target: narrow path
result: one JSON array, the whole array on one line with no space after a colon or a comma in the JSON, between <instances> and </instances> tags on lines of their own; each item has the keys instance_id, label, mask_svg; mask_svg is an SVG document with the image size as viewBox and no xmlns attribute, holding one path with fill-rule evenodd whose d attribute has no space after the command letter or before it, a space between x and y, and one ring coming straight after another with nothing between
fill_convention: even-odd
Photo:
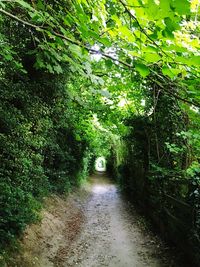
<instances>
[{"instance_id":1,"label":"narrow path","mask_svg":"<svg viewBox=\"0 0 200 267\"><path fill-rule=\"evenodd\" d=\"M161 244L146 233L143 232L139 226L138 215L130 213L130 208L126 201L125 202L117 189L116 185L111 182L106 175L98 174L91 177L91 184L90 186L91 196L84 209L86 218L86 221L78 238L72 245L63 266L98 267L104 266L115 267L156 267L173 266L173 263L166 259L164 255L161 256L159 251Z\"/></svg>"},{"instance_id":2,"label":"narrow path","mask_svg":"<svg viewBox=\"0 0 200 267\"><path fill-rule=\"evenodd\" d=\"M22 241L22 254L17 256L14 260L14 264L8 266L33 267L73 267L77 266L82 267L101 267L105 266L112 267L177 267L167 252L166 248L158 238L142 227L141 217L136 213L134 209L122 196L118 190L116 185L104 174L99 173L91 177L89 183L66 199L61 199L55 196L47 200L47 206L43 213L43 221L39 224L33 225L28 228Z\"/></svg>"}]
</instances>

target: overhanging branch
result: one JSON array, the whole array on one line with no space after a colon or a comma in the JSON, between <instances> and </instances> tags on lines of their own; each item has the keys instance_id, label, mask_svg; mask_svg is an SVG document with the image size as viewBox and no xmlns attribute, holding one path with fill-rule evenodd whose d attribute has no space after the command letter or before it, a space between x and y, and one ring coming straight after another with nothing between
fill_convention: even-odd
<instances>
[{"instance_id":1,"label":"overhanging branch","mask_svg":"<svg viewBox=\"0 0 200 267\"><path fill-rule=\"evenodd\" d=\"M122 65L130 69L134 69L134 66L127 63L119 59L113 58L112 56L105 53L101 51L97 51L88 47L80 42L76 40L73 40L62 34L53 30L49 32L54 35L63 39L72 44L76 45L85 49L89 52L92 53L100 53L102 57L110 59L117 65L120 63ZM0 8L0 13L1 13L21 23L37 30L40 30L47 34L45 30L50 30L46 27L41 25L36 25L26 21L16 16L11 13L4 10ZM200 107L200 103L198 103L195 101L191 101L187 99L181 97L165 89L165 88L160 82L149 77L149 79L158 84L165 92L182 101L183 102L193 105L197 107ZM131 13L123 2L122 0L119 0L123 5L126 9L134 18L145 35L157 46L158 46L146 33L140 25L137 19ZM158 76L159 78L159 74L155 74Z\"/></svg>"}]
</instances>

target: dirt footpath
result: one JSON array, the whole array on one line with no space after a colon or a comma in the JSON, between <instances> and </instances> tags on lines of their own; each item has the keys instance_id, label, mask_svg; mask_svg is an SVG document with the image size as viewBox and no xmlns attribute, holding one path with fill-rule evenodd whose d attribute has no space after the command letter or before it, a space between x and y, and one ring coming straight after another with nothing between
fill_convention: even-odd
<instances>
[{"instance_id":1,"label":"dirt footpath","mask_svg":"<svg viewBox=\"0 0 200 267\"><path fill-rule=\"evenodd\" d=\"M56 196L54 196L46 200L46 207L42 213L43 218L40 224L29 226L26 231L22 243L22 253L15 258L15 264L10 266L23 267L72 267L76 266L85 267L101 267L103 266L116 267L178 267L173 262L172 258L168 255L167 248L163 245L159 239L144 229L141 225L141 218L131 206L123 198L115 185L105 175L97 174L90 178L90 182L79 190L71 195L66 199L62 199Z\"/></svg>"}]
</instances>

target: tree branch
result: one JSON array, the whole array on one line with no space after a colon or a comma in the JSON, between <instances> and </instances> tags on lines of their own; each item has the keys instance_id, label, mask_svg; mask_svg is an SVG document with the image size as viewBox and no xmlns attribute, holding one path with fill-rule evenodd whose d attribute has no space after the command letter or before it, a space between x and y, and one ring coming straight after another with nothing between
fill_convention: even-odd
<instances>
[{"instance_id":1,"label":"tree branch","mask_svg":"<svg viewBox=\"0 0 200 267\"><path fill-rule=\"evenodd\" d=\"M149 77L149 81L150 80L154 83L155 83L164 91L169 95L170 95L183 102L189 104L200 108L200 103L199 103L195 101L191 101L185 98L183 98L169 90L166 89L160 82L156 80L151 77Z\"/></svg>"},{"instance_id":2,"label":"tree branch","mask_svg":"<svg viewBox=\"0 0 200 267\"><path fill-rule=\"evenodd\" d=\"M21 23L37 30L39 30L46 31L47 29L46 27L39 25L35 25L31 23L21 19L11 13L8 12L2 9L0 9L0 13L2 13ZM64 35L57 32L53 30L51 30L51 32L52 34L65 40L72 44L74 44L85 49L89 52L96 54L100 52L98 51L91 49L85 45L78 41L74 40L71 39ZM133 67L129 64L121 60L113 58L113 57L101 51L100 51L101 55L105 58L108 58L112 60L117 63L118 62L125 66L129 68L131 68Z\"/></svg>"},{"instance_id":3,"label":"tree branch","mask_svg":"<svg viewBox=\"0 0 200 267\"><path fill-rule=\"evenodd\" d=\"M92 53L99 53L103 56L102 57L110 59L117 65L119 63L126 67L130 69L134 68L135 67L119 59L113 58L112 56L105 53L101 51L97 51L88 47L80 42L75 40L73 40L64 35L61 34L53 30L51 30L51 34L52 34L63 39L72 44L76 45L85 49L89 52ZM41 30L45 32L48 28L40 25L35 25L20 18L0 8L0 13L10 17L15 20L21 23L37 30ZM196 107L200 107L200 103L183 98L165 89L165 88L159 81L152 79L149 75L149 79L156 83L157 84L168 94L186 103L196 106ZM123 2L122 0L119 0L135 20L142 31L154 44L160 48L146 33L145 31L140 25L137 19L131 13ZM161 77L160 75L156 73L157 77Z\"/></svg>"}]
</instances>

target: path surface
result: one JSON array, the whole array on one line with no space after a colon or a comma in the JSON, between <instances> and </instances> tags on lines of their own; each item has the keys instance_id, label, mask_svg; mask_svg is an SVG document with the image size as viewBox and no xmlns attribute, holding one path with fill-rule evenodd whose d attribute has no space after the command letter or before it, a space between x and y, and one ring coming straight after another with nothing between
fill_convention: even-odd
<instances>
[{"instance_id":1,"label":"path surface","mask_svg":"<svg viewBox=\"0 0 200 267\"><path fill-rule=\"evenodd\" d=\"M89 185L85 186L84 193L78 192L71 198L61 204L59 200L55 199L51 205L40 226L33 226L29 228L23 241L24 253L18 259L18 266L24 266L51 267L55 266L62 267L72 267L76 266L83 267L101 267L105 266L114 267L167 267L178 266L173 263L159 239L155 237L141 226L141 218L127 202L123 198L115 185L103 174L92 175ZM62 208L62 213L57 210Z\"/></svg>"}]
</instances>

